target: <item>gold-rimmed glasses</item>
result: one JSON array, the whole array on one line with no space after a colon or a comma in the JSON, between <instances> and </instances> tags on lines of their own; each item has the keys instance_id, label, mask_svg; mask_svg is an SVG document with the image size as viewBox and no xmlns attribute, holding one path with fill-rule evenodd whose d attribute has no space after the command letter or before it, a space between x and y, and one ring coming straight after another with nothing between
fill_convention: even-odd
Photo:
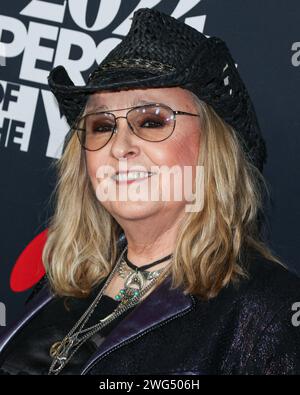
<instances>
[{"instance_id":1,"label":"gold-rimmed glasses","mask_svg":"<svg viewBox=\"0 0 300 395\"><path fill-rule=\"evenodd\" d=\"M115 110L112 111L127 110L126 116L120 116L116 117L112 112L108 111L91 112L83 115L77 122L75 127L81 146L85 149L91 151L96 151L104 147L110 140L117 129L116 119L121 118L126 118L130 130L138 137L144 140L152 142L160 142L165 140L171 136L175 128L177 115L187 115L200 117L200 115L187 112L174 110L165 104L155 103Z\"/></svg>"}]
</instances>

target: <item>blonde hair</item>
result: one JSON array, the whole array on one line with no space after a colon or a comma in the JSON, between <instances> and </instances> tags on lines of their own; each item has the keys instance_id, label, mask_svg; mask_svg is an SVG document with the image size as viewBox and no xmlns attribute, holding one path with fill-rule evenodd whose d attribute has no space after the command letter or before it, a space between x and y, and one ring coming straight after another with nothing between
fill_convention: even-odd
<instances>
[{"instance_id":1,"label":"blonde hair","mask_svg":"<svg viewBox=\"0 0 300 395\"><path fill-rule=\"evenodd\" d=\"M248 276L244 253L246 247L252 248L268 260L276 262L284 266L262 239L259 231L258 216L263 213L263 202L264 192L268 193L266 182L257 168L251 164L244 152L234 129L221 119L212 108L192 94L195 103L201 116L201 146L198 164L204 166L204 206L200 212L187 213L178 234L172 264L167 266L161 276L172 275L172 288L182 286L185 293L192 293L204 299L215 297L221 289L231 282L236 283L240 278ZM62 156L55 164L58 180L53 193L55 197L55 209L48 226L48 237L44 248L42 257L50 284L54 293L61 296L86 297L96 285L110 273L118 255L117 242L123 230L97 199L87 172L84 151L80 145L75 132L70 139ZM161 277L155 286L159 285L165 277Z\"/></svg>"}]
</instances>

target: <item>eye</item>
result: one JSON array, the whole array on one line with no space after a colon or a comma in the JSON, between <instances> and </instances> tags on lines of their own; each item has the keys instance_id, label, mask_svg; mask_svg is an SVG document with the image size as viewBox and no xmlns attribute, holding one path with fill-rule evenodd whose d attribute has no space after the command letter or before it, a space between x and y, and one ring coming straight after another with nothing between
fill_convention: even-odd
<instances>
[{"instance_id":1,"label":"eye","mask_svg":"<svg viewBox=\"0 0 300 395\"><path fill-rule=\"evenodd\" d=\"M99 113L101 114L89 114L86 118L86 130L91 134L95 134L110 133L113 131L114 127L114 121L113 117L109 116L110 115Z\"/></svg>"},{"instance_id":2,"label":"eye","mask_svg":"<svg viewBox=\"0 0 300 395\"><path fill-rule=\"evenodd\" d=\"M164 126L165 124L164 120L156 117L157 118L153 117L151 118L147 118L141 121L140 123L140 127L149 128L159 128Z\"/></svg>"},{"instance_id":3,"label":"eye","mask_svg":"<svg viewBox=\"0 0 300 395\"><path fill-rule=\"evenodd\" d=\"M88 125L88 129L89 129L91 133L105 133L112 132L114 127L114 124L107 120L95 119Z\"/></svg>"},{"instance_id":4,"label":"eye","mask_svg":"<svg viewBox=\"0 0 300 395\"><path fill-rule=\"evenodd\" d=\"M97 133L97 132L99 133L112 132L113 128L113 126L111 125L104 125L106 124L101 125L97 124L98 125L93 126L92 131L93 133Z\"/></svg>"}]
</instances>

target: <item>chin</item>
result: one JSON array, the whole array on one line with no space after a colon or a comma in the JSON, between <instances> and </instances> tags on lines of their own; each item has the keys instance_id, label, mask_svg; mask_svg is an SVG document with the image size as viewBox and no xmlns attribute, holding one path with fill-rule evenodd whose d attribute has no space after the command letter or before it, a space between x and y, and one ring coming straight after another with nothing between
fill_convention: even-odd
<instances>
[{"instance_id":1,"label":"chin","mask_svg":"<svg viewBox=\"0 0 300 395\"><path fill-rule=\"evenodd\" d=\"M117 221L122 219L127 220L136 220L145 219L156 215L160 213L162 208L162 202L151 202L139 201L135 202L131 201L126 202L111 202L108 204L103 205L106 209Z\"/></svg>"}]
</instances>

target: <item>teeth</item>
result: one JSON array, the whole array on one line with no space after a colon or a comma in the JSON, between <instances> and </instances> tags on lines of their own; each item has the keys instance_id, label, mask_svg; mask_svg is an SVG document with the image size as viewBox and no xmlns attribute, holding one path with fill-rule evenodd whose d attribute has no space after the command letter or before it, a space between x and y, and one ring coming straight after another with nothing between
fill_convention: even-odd
<instances>
[{"instance_id":1,"label":"teeth","mask_svg":"<svg viewBox=\"0 0 300 395\"><path fill-rule=\"evenodd\" d=\"M145 178L152 175L152 173L150 172L137 171L133 171L131 172L125 173L121 173L113 175L113 179L120 181L134 180L136 179Z\"/></svg>"}]
</instances>

